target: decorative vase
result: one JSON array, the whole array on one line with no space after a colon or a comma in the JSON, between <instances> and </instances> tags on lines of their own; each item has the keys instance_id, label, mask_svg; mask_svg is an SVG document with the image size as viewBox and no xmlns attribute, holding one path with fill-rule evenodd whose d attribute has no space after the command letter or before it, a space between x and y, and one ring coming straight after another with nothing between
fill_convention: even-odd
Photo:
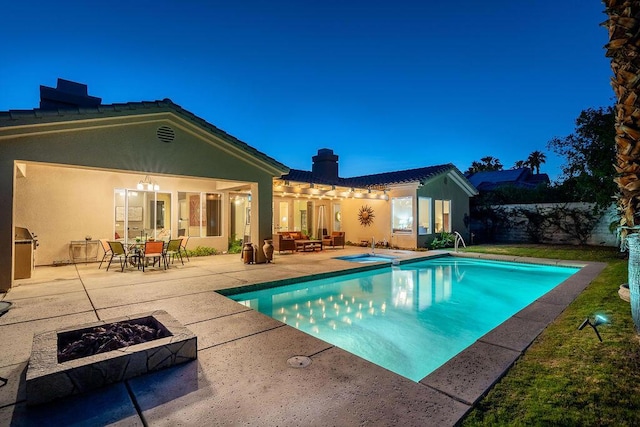
<instances>
[{"instance_id":1,"label":"decorative vase","mask_svg":"<svg viewBox=\"0 0 640 427\"><path fill-rule=\"evenodd\" d=\"M629 249L628 278L629 293L632 317L635 327L636 333L640 334L640 236L638 233L627 236L627 240Z\"/></svg>"},{"instance_id":2,"label":"decorative vase","mask_svg":"<svg viewBox=\"0 0 640 427\"><path fill-rule=\"evenodd\" d=\"M270 239L264 239L263 251L265 255L266 261L268 263L272 262L273 258L274 249L273 245L273 241Z\"/></svg>"},{"instance_id":3,"label":"decorative vase","mask_svg":"<svg viewBox=\"0 0 640 427\"><path fill-rule=\"evenodd\" d=\"M243 262L246 264L250 264L254 263L254 255L253 250L254 252L253 246L251 243L247 242L244 246L242 253L243 253Z\"/></svg>"}]
</instances>

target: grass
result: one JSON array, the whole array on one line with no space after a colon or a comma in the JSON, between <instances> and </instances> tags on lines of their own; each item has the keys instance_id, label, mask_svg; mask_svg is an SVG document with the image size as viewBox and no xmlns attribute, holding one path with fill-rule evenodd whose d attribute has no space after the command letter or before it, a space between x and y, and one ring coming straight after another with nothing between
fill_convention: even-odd
<instances>
[{"instance_id":1,"label":"grass","mask_svg":"<svg viewBox=\"0 0 640 427\"><path fill-rule=\"evenodd\" d=\"M507 246L481 246L469 247L464 251L559 259L607 262L607 267L539 337L509 371L463 420L462 426L494 425L631 426L640 425L640 339L634 330L629 303L620 299L617 292L620 284L627 282L627 260L623 259L616 248L551 246L545 245L511 245ZM592 329L576 330L583 320L595 313L604 313L609 319L609 323L598 327L604 342L599 342Z\"/></svg>"}]
</instances>

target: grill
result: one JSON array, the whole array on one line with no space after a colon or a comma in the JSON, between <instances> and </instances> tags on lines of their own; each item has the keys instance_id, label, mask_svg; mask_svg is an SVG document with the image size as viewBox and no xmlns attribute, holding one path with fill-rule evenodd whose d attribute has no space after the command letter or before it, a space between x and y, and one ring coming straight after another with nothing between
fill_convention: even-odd
<instances>
[{"instance_id":1,"label":"grill","mask_svg":"<svg viewBox=\"0 0 640 427\"><path fill-rule=\"evenodd\" d=\"M27 228L21 227L15 227L14 232L14 279L19 279L30 278L34 267L34 251L39 244L35 234L31 233Z\"/></svg>"}]
</instances>

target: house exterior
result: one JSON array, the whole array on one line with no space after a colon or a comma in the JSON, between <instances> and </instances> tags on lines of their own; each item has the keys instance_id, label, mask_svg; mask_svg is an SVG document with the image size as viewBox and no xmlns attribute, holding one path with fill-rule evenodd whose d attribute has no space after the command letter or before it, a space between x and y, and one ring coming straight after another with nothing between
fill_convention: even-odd
<instances>
[{"instance_id":1,"label":"house exterior","mask_svg":"<svg viewBox=\"0 0 640 427\"><path fill-rule=\"evenodd\" d=\"M317 238L324 232L344 231L346 240L352 243L371 244L372 240L403 248L413 248L426 247L439 233L456 231L468 240L469 198L477 194L477 190L454 165L448 164L347 178L340 178L338 172L338 157L331 149L323 148L312 159L312 171L292 169L286 174L274 181L274 232L287 231L304 231Z\"/></svg>"},{"instance_id":2,"label":"house exterior","mask_svg":"<svg viewBox=\"0 0 640 427\"><path fill-rule=\"evenodd\" d=\"M482 171L466 175L467 179L481 192L494 190L501 187L509 186L517 188L530 189L536 188L540 185L549 185L550 181L548 174L534 174L531 169L527 167L522 168L494 171Z\"/></svg>"},{"instance_id":3,"label":"house exterior","mask_svg":"<svg viewBox=\"0 0 640 427\"><path fill-rule=\"evenodd\" d=\"M18 244L14 227L24 227L37 235L39 245L34 252L34 265L47 265L85 259L102 258L102 249L95 243L101 238L131 240L137 237L168 237L189 236L189 247L204 246L226 251L230 238L245 237L257 242L272 235L272 180L290 171L287 167L180 107L170 100L103 105L100 99L87 95L87 86L59 79L56 88L41 87L41 109L0 112L0 204L4 207L0 212L0 290L6 290L14 283L15 249ZM259 263L265 256L258 250Z\"/></svg>"}]
</instances>

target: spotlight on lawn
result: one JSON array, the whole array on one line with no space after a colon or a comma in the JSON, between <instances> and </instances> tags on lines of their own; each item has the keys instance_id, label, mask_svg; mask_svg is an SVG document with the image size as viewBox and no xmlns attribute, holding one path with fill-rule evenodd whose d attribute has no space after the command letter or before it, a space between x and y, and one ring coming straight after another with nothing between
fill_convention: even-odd
<instances>
[{"instance_id":1,"label":"spotlight on lawn","mask_svg":"<svg viewBox=\"0 0 640 427\"><path fill-rule=\"evenodd\" d=\"M592 327L601 343L603 341L601 337L597 328L597 326L608 323L608 319L604 316L600 314L596 314L594 318L593 323L588 316L581 324L578 328L578 330L582 330L584 327L588 325Z\"/></svg>"}]
</instances>

